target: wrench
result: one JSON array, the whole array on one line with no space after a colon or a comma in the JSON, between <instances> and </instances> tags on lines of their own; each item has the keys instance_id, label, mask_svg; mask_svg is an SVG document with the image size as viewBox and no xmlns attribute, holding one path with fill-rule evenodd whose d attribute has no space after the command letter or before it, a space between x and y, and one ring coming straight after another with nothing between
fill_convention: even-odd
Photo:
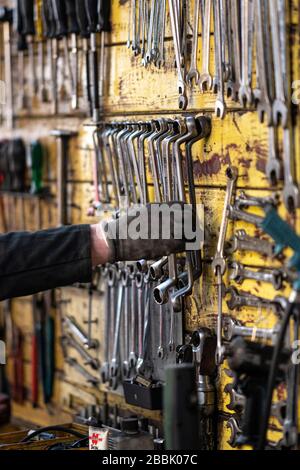
<instances>
[{"instance_id":1,"label":"wrench","mask_svg":"<svg viewBox=\"0 0 300 470\"><path fill-rule=\"evenodd\" d=\"M123 282L120 282L118 288L118 298L116 315L114 336L112 357L110 364L110 385L113 390L116 389L119 381L120 367L119 361L120 345L120 340L121 322L123 310L123 306L124 290L125 290Z\"/></svg>"},{"instance_id":2,"label":"wrench","mask_svg":"<svg viewBox=\"0 0 300 470\"><path fill-rule=\"evenodd\" d=\"M253 0L241 0L241 35L242 53L241 82L239 92L239 100L242 106L251 105L253 101L252 88L251 90L252 72L251 66L252 62L253 32L253 16L254 12L253 5Z\"/></svg>"},{"instance_id":3,"label":"wrench","mask_svg":"<svg viewBox=\"0 0 300 470\"><path fill-rule=\"evenodd\" d=\"M97 370L99 370L100 364L98 359L93 357L87 352L85 348L84 348L71 336L64 336L63 335L62 340L64 347L68 346L76 350L84 360L84 364L86 365L90 365L92 369Z\"/></svg>"},{"instance_id":4,"label":"wrench","mask_svg":"<svg viewBox=\"0 0 300 470\"><path fill-rule=\"evenodd\" d=\"M129 367L130 372L135 370L136 366L137 359L136 348L136 310L137 306L136 299L137 289L135 277L135 273L133 273L131 277L131 290L130 313L130 336L129 355L128 359Z\"/></svg>"},{"instance_id":5,"label":"wrench","mask_svg":"<svg viewBox=\"0 0 300 470\"><path fill-rule=\"evenodd\" d=\"M218 307L217 330L217 340L216 359L216 363L219 364L223 361L224 349L222 345L222 307L223 287L222 278L226 270L226 264L224 254L224 248L226 235L228 224L228 210L234 190L237 178L237 171L235 167L229 168L226 169L227 182L227 186L221 223L219 236L216 253L212 263L212 268L217 279L218 293Z\"/></svg>"},{"instance_id":6,"label":"wrench","mask_svg":"<svg viewBox=\"0 0 300 470\"><path fill-rule=\"evenodd\" d=\"M222 28L221 21L220 4L220 0L213 0L214 11L215 23L215 39L216 61L216 78L215 85L217 88L217 98L215 106L215 112L216 116L222 119L225 117L226 111L226 106L224 98L224 77L223 72L222 53L221 44Z\"/></svg>"},{"instance_id":7,"label":"wrench","mask_svg":"<svg viewBox=\"0 0 300 470\"><path fill-rule=\"evenodd\" d=\"M200 5L200 0L195 0L194 13L193 37L192 45L191 64L190 69L186 77L186 79L190 87L192 87L194 79L196 84L199 82L200 75L197 67L198 59L198 37L199 27Z\"/></svg>"},{"instance_id":8,"label":"wrench","mask_svg":"<svg viewBox=\"0 0 300 470\"><path fill-rule=\"evenodd\" d=\"M161 14L159 30L160 31L159 50L159 52L158 57L156 61L156 66L159 68L163 67L165 63L165 50L164 46L165 36L166 13L166 0L161 0Z\"/></svg>"},{"instance_id":9,"label":"wrench","mask_svg":"<svg viewBox=\"0 0 300 470\"><path fill-rule=\"evenodd\" d=\"M267 206L271 206L275 208L278 207L280 200L280 195L279 193L275 193L270 196L261 197L257 197L248 195L243 191L242 190L237 198L236 197L235 206L239 209L241 209L251 207L261 207L263 208Z\"/></svg>"},{"instance_id":10,"label":"wrench","mask_svg":"<svg viewBox=\"0 0 300 470\"><path fill-rule=\"evenodd\" d=\"M112 327L113 317L112 312L113 314L114 303L112 302L114 295L114 288L116 280L116 272L114 268L110 268L104 275L106 280L105 289L105 338L104 361L102 364L100 373L103 384L109 381L109 374L110 372L109 367L110 351L109 344L110 332Z\"/></svg>"},{"instance_id":11,"label":"wrench","mask_svg":"<svg viewBox=\"0 0 300 470\"><path fill-rule=\"evenodd\" d=\"M157 351L157 357L160 359L164 359L165 355L165 352L163 344L164 344L164 318L165 314L163 305L159 305L159 345Z\"/></svg>"},{"instance_id":12,"label":"wrench","mask_svg":"<svg viewBox=\"0 0 300 470\"><path fill-rule=\"evenodd\" d=\"M232 98L234 101L238 101L239 90L241 79L241 45L240 26L240 22L239 7L240 3L239 0L230 0L231 8L231 16L232 34L232 38L233 46L232 44L233 54L233 80L227 84L227 96Z\"/></svg>"},{"instance_id":13,"label":"wrench","mask_svg":"<svg viewBox=\"0 0 300 470\"><path fill-rule=\"evenodd\" d=\"M200 78L198 84L201 92L211 89L212 85L212 77L209 70L210 58L210 31L211 9L211 0L206 0L205 4L204 17L204 27L202 33L202 42L203 40L202 49L202 66L200 74Z\"/></svg>"},{"instance_id":14,"label":"wrench","mask_svg":"<svg viewBox=\"0 0 300 470\"><path fill-rule=\"evenodd\" d=\"M257 48L256 52L259 78L259 90L254 91L254 96L257 102L257 110L260 122L264 122L264 117L267 116L267 125L271 126L273 121L272 110L272 105L269 92L267 61L266 44L264 36L265 28L265 22L269 22L265 10L265 4L264 0L255 0L255 18L256 40L256 44Z\"/></svg>"},{"instance_id":15,"label":"wrench","mask_svg":"<svg viewBox=\"0 0 300 470\"><path fill-rule=\"evenodd\" d=\"M283 197L284 203L286 207L289 212L294 212L299 206L300 200L299 193L299 189L296 183L295 172L295 162L294 158L295 154L294 149L294 134L293 129L288 127L283 130L283 153L284 175L284 180Z\"/></svg>"},{"instance_id":16,"label":"wrench","mask_svg":"<svg viewBox=\"0 0 300 470\"><path fill-rule=\"evenodd\" d=\"M227 290L227 293L230 294L230 298L227 302L227 305L230 310L234 310L245 306L259 308L264 308L271 309L276 314L280 316L284 310L285 303L282 297L277 296L274 300L270 300L260 297L252 295L242 291L238 291L234 287L230 286Z\"/></svg>"},{"instance_id":17,"label":"wrench","mask_svg":"<svg viewBox=\"0 0 300 470\"><path fill-rule=\"evenodd\" d=\"M254 237L248 236L244 230L238 230L234 236L230 239L229 246L226 251L230 254L234 253L238 251L253 251L272 258L274 255L275 246L271 243L269 241Z\"/></svg>"},{"instance_id":18,"label":"wrench","mask_svg":"<svg viewBox=\"0 0 300 470\"><path fill-rule=\"evenodd\" d=\"M88 335L85 333L81 327L77 322L73 316L67 316L64 318L64 322L67 327L72 334L88 349L97 349L99 345L99 344L98 340L94 339L89 339Z\"/></svg>"},{"instance_id":19,"label":"wrench","mask_svg":"<svg viewBox=\"0 0 300 470\"><path fill-rule=\"evenodd\" d=\"M283 176L282 162L279 158L278 151L278 144L277 131L274 127L270 126L268 128L268 143L269 141L268 150L268 158L266 166L266 174L271 185L275 186L279 180L282 180Z\"/></svg>"},{"instance_id":20,"label":"wrench","mask_svg":"<svg viewBox=\"0 0 300 470\"><path fill-rule=\"evenodd\" d=\"M92 375L83 367L73 358L66 358L66 362L72 367L78 371L87 381L88 382L92 384L90 385L96 386L99 384L100 380Z\"/></svg>"},{"instance_id":21,"label":"wrench","mask_svg":"<svg viewBox=\"0 0 300 470\"><path fill-rule=\"evenodd\" d=\"M129 276L126 272L122 277L122 282L124 286L124 313L123 317L124 321L124 337L123 335L124 347L123 364L122 373L123 377L128 378L130 373L129 358L129 303L130 297L129 299L130 287L130 281Z\"/></svg>"},{"instance_id":22,"label":"wrench","mask_svg":"<svg viewBox=\"0 0 300 470\"><path fill-rule=\"evenodd\" d=\"M240 284L242 284L245 279L250 279L255 280L259 282L263 282L272 284L273 288L276 290L281 290L283 283L283 275L281 271L274 269L271 271L266 270L256 271L247 269L241 264L237 262L231 262L231 270L230 279Z\"/></svg>"},{"instance_id":23,"label":"wrench","mask_svg":"<svg viewBox=\"0 0 300 470\"><path fill-rule=\"evenodd\" d=\"M241 220L257 226L260 226L264 219L261 217L251 213L241 210L236 207L236 205L230 205L228 210L229 218L232 220Z\"/></svg>"},{"instance_id":24,"label":"wrench","mask_svg":"<svg viewBox=\"0 0 300 470\"><path fill-rule=\"evenodd\" d=\"M246 327L242 326L231 318L227 317L224 320L223 331L224 339L227 341L231 341L234 336L239 336L252 338L253 341L257 339L257 338L267 340L271 340L274 345L278 334L278 326L271 329L251 327Z\"/></svg>"},{"instance_id":25,"label":"wrench","mask_svg":"<svg viewBox=\"0 0 300 470\"><path fill-rule=\"evenodd\" d=\"M175 52L176 62L178 74L178 85L179 99L178 103L179 105L179 109L184 110L187 108L188 102L186 91L186 85L184 79L181 58L180 36L179 35L178 15L176 15L176 0L169 0L169 8L170 12L171 26Z\"/></svg>"},{"instance_id":26,"label":"wrench","mask_svg":"<svg viewBox=\"0 0 300 470\"><path fill-rule=\"evenodd\" d=\"M273 105L273 120L276 126L281 122L283 127L287 127L288 123L288 110L283 75L284 77L283 70L282 51L283 45L280 41L279 13L277 0L269 2L269 8L271 31L272 43L273 57L275 74L275 86L276 96Z\"/></svg>"}]
</instances>

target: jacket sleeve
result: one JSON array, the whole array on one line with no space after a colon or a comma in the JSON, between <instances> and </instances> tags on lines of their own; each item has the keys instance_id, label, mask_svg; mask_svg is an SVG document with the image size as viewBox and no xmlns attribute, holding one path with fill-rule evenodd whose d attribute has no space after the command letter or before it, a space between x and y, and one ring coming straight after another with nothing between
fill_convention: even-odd
<instances>
[{"instance_id":1,"label":"jacket sleeve","mask_svg":"<svg viewBox=\"0 0 300 470\"><path fill-rule=\"evenodd\" d=\"M27 232L19 232L0 235L0 300L27 295L58 287L69 285L78 282L91 282L92 273L91 252L91 234L89 225L75 225L31 233Z\"/></svg>"}]
</instances>

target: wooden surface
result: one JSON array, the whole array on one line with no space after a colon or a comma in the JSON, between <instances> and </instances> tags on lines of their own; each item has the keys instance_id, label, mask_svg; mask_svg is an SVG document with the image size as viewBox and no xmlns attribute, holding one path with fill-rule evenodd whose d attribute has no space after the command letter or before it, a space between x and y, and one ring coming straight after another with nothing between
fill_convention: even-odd
<instances>
[{"instance_id":1,"label":"wooden surface","mask_svg":"<svg viewBox=\"0 0 300 470\"><path fill-rule=\"evenodd\" d=\"M264 173L268 152L268 138L266 125L259 123L255 110L242 110L238 104L228 101L228 113L223 122L214 116L215 95L211 93L201 94L198 89L189 90L189 105L187 113L200 114L204 113L212 118L212 135L204 142L193 148L194 168L198 202L204 204L205 222L204 272L199 282L195 284L193 296L186 301L186 328L191 331L200 326L215 327L217 310L216 301L217 292L210 264L215 251L223 208L226 182L225 171L230 164L238 168L238 189L257 196L269 194L271 189ZM128 1L113 0L113 32L106 46L107 57L106 96L103 106L108 120L146 120L162 115L172 118L186 114L178 112L177 77L173 62L173 44L170 38L170 26L168 17L166 49L167 57L166 67L160 70L150 67L146 70L127 48ZM79 137L72 142L68 171L68 197L69 221L73 223L90 223L96 221L86 215L93 198L92 169L93 146L92 141L93 126L85 126L90 120L70 115L68 103L60 104L60 117L52 117L50 106L42 106L36 101L30 113L16 111L14 130L1 128L1 137L22 136L27 142L38 137L47 149L43 183L49 187L53 198L49 201L42 202L42 225L38 228L34 213L34 200L25 201L26 230L35 230L56 225L56 154L55 141L49 135L50 129L59 128L79 130ZM110 393L106 396L105 389L97 390L86 387L81 377L64 362L60 347L60 332L58 324L57 332L56 371L54 406L52 410L47 410L41 401L38 409L33 409L28 398L23 406L13 404L13 416L41 425L63 422L75 412L74 404L102 403L106 397L110 403L118 403L121 408L126 407L121 397ZM13 318L25 333L25 384L30 390L30 345L32 330L32 308L30 299L13 300ZM227 408L228 398L223 392L225 384L233 380L227 375L225 363L218 379L218 407L221 413L219 443L220 449L231 449L226 421L231 413ZM73 288L61 289L61 298L71 302L63 304L62 313L72 313L81 324L87 316L87 294L84 290ZM229 312L224 298L224 312L249 326L272 327L277 320L268 310L243 309L238 312ZM291 39L293 46L293 79L300 79L299 1L293 0ZM278 266L278 262L251 253L243 254L239 253L233 257L251 267ZM93 301L93 311L98 321L94 333L102 346L103 333L103 297L96 295ZM271 299L278 294L273 288L253 281L247 281L241 289ZM14 212L15 228L22 229L19 203L8 196L4 202L7 214ZM249 224L239 222L230 224L227 236L228 240L236 228L244 228L249 235L262 236ZM281 205L280 213L299 230L299 210L293 219ZM295 133L296 158L299 163L300 156L299 111ZM297 165L297 181L300 182L300 165ZM212 33L211 47L212 59L214 46ZM159 422L161 415L155 414L153 418ZM100 360L104 351L101 345L99 353ZM279 294L287 295L290 289L286 289ZM279 439L275 429L273 439ZM14 75L18 72L15 66Z\"/></svg>"}]
</instances>

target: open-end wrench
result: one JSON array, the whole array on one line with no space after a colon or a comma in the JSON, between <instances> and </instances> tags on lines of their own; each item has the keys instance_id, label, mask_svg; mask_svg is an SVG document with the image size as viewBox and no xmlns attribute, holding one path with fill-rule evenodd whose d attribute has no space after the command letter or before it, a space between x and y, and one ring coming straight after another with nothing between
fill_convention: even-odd
<instances>
[{"instance_id":1,"label":"open-end wrench","mask_svg":"<svg viewBox=\"0 0 300 470\"><path fill-rule=\"evenodd\" d=\"M119 177L119 170L116 164L110 143L110 138L112 130L109 126L102 134L103 148L106 154L107 159L109 166L110 173L112 181L113 191L114 194L116 207L120 206L121 195L121 191Z\"/></svg>"},{"instance_id":2,"label":"open-end wrench","mask_svg":"<svg viewBox=\"0 0 300 470\"><path fill-rule=\"evenodd\" d=\"M204 17L204 25L203 23L204 28L202 32L202 66L200 74L200 78L198 84L201 92L211 89L212 85L212 77L209 70L210 60L210 31L211 9L211 0L206 0L205 4Z\"/></svg>"},{"instance_id":3,"label":"open-end wrench","mask_svg":"<svg viewBox=\"0 0 300 470\"><path fill-rule=\"evenodd\" d=\"M246 327L241 325L230 317L225 317L223 324L223 336L226 341L231 341L234 336L239 336L251 338L252 340L259 339L267 340L271 340L274 345L278 334L278 325L271 329L267 328Z\"/></svg>"},{"instance_id":4,"label":"open-end wrench","mask_svg":"<svg viewBox=\"0 0 300 470\"><path fill-rule=\"evenodd\" d=\"M267 60L266 43L264 35L265 31L265 22L270 21L265 11L265 4L264 0L255 0L255 19L256 41L256 53L258 69L259 89L254 91L254 97L257 104L257 111L259 116L260 122L264 122L264 118L267 118L266 122L268 126L271 126L273 121L272 104L269 92L268 74L267 65Z\"/></svg>"},{"instance_id":5,"label":"open-end wrench","mask_svg":"<svg viewBox=\"0 0 300 470\"><path fill-rule=\"evenodd\" d=\"M130 306L129 304L130 298L129 296L131 287L130 284L130 279L128 274L125 270L123 277L122 275L121 281L124 286L124 312L123 316L124 324L124 330L122 334L123 336L123 346L124 353L122 359L123 359L122 364L122 375L124 378L128 378L130 372L129 359L129 311Z\"/></svg>"},{"instance_id":6,"label":"open-end wrench","mask_svg":"<svg viewBox=\"0 0 300 470\"><path fill-rule=\"evenodd\" d=\"M294 139L294 135L293 128L288 127L283 130L283 153L284 175L284 180L283 197L284 203L288 211L293 212L299 207L300 201L299 189L296 183L295 170L295 162Z\"/></svg>"},{"instance_id":7,"label":"open-end wrench","mask_svg":"<svg viewBox=\"0 0 300 470\"><path fill-rule=\"evenodd\" d=\"M198 54L198 38L199 26L200 0L195 0L194 13L193 37L192 45L191 62L190 68L187 74L186 79L191 88L193 84L193 80L195 80L196 85L199 81L200 76L197 64Z\"/></svg>"},{"instance_id":8,"label":"open-end wrench","mask_svg":"<svg viewBox=\"0 0 300 470\"><path fill-rule=\"evenodd\" d=\"M77 362L76 359L72 358L66 358L66 362L72 367L80 373L87 381L89 383L94 386L98 385L100 381L100 379L95 377L89 373L86 369Z\"/></svg>"},{"instance_id":9,"label":"open-end wrench","mask_svg":"<svg viewBox=\"0 0 300 470\"><path fill-rule=\"evenodd\" d=\"M259 308L264 308L271 309L275 313L280 316L284 308L285 302L283 298L278 296L271 300L260 297L241 291L239 291L232 286L227 289L227 292L230 296L230 298L227 302L228 307L230 310L234 310L238 308L246 306L250 307Z\"/></svg>"},{"instance_id":10,"label":"open-end wrench","mask_svg":"<svg viewBox=\"0 0 300 470\"><path fill-rule=\"evenodd\" d=\"M222 278L226 270L226 265L224 253L225 240L228 224L228 209L230 205L234 190L237 178L237 169L229 167L226 171L227 181L227 186L221 223L217 248L212 264L212 268L217 279L218 297L218 307L217 330L217 338L216 361L217 365L223 362L224 350L222 344L222 308L223 286Z\"/></svg>"},{"instance_id":11,"label":"open-end wrench","mask_svg":"<svg viewBox=\"0 0 300 470\"><path fill-rule=\"evenodd\" d=\"M279 180L282 180L283 174L282 162L279 157L278 145L277 130L272 126L268 126L268 157L266 165L266 174L271 185L275 186Z\"/></svg>"},{"instance_id":12,"label":"open-end wrench","mask_svg":"<svg viewBox=\"0 0 300 470\"><path fill-rule=\"evenodd\" d=\"M150 63L152 57L151 54L152 41L154 29L155 14L156 8L157 0L151 0L150 21L148 32L147 43L147 50L144 57L143 65L146 65Z\"/></svg>"},{"instance_id":13,"label":"open-end wrench","mask_svg":"<svg viewBox=\"0 0 300 470\"><path fill-rule=\"evenodd\" d=\"M151 328L150 317L151 319L150 292L150 286L147 277L144 277L143 283L144 289L143 295L144 299L144 311L142 331L142 341L136 368L138 374L146 377L151 376L152 370L149 361L147 360L149 343L149 339Z\"/></svg>"},{"instance_id":14,"label":"open-end wrench","mask_svg":"<svg viewBox=\"0 0 300 470\"><path fill-rule=\"evenodd\" d=\"M265 208L263 207L269 206L278 207L280 200L280 195L278 192L274 193L269 196L258 197L250 195L241 190L240 195L236 197L235 202L235 206L239 209L247 208L252 207L260 207Z\"/></svg>"},{"instance_id":15,"label":"open-end wrench","mask_svg":"<svg viewBox=\"0 0 300 470\"><path fill-rule=\"evenodd\" d=\"M231 239L227 248L226 247L226 252L230 254L234 253L238 251L255 252L271 258L274 256L275 247L272 243L267 240L262 240L264 239L249 236L244 230L238 230L235 234Z\"/></svg>"},{"instance_id":16,"label":"open-end wrench","mask_svg":"<svg viewBox=\"0 0 300 470\"><path fill-rule=\"evenodd\" d=\"M239 100L242 106L251 105L253 101L252 88L251 89L252 72L251 67L252 63L253 41L253 22L254 8L253 0L241 0L241 19L242 53L241 82L239 92Z\"/></svg>"},{"instance_id":17,"label":"open-end wrench","mask_svg":"<svg viewBox=\"0 0 300 470\"><path fill-rule=\"evenodd\" d=\"M221 42L222 32L221 16L220 7L220 0L213 0L213 6L215 22L215 39L216 61L216 79L215 86L217 89L217 97L215 107L215 112L216 116L222 119L225 117L226 111L226 106L224 98L224 79L222 57L222 40Z\"/></svg>"},{"instance_id":18,"label":"open-end wrench","mask_svg":"<svg viewBox=\"0 0 300 470\"><path fill-rule=\"evenodd\" d=\"M77 322L73 316L68 316L64 317L64 323L68 329L80 342L82 344L88 349L97 349L99 345L99 344L98 340L94 339L89 339L88 335L83 330L79 324Z\"/></svg>"},{"instance_id":19,"label":"open-end wrench","mask_svg":"<svg viewBox=\"0 0 300 470\"><path fill-rule=\"evenodd\" d=\"M164 307L163 305L159 305L159 344L157 350L157 356L159 359L163 359L165 357L164 338L164 320L165 314Z\"/></svg>"},{"instance_id":20,"label":"open-end wrench","mask_svg":"<svg viewBox=\"0 0 300 470\"><path fill-rule=\"evenodd\" d=\"M137 328L136 330L137 317L136 312L137 306L136 297L137 293L137 289L134 271L131 276L131 285L130 308L130 327L129 350L129 358L128 356L129 370L130 372L135 371L136 364L137 360L136 343L136 336Z\"/></svg>"},{"instance_id":21,"label":"open-end wrench","mask_svg":"<svg viewBox=\"0 0 300 470\"><path fill-rule=\"evenodd\" d=\"M249 279L255 280L259 282L263 282L272 284L272 285L275 290L279 290L282 288L284 275L281 271L276 269L268 270L253 270L244 267L241 263L235 261L230 264L231 270L230 279L240 284L242 284L244 280Z\"/></svg>"},{"instance_id":22,"label":"open-end wrench","mask_svg":"<svg viewBox=\"0 0 300 470\"><path fill-rule=\"evenodd\" d=\"M123 133L122 140L123 152L125 164L126 171L128 176L130 193L131 195L131 199L134 204L137 204L138 200L137 195L134 175L134 171L135 171L133 167L134 163L132 159L133 155L131 155L128 146L128 140L134 130L132 123L127 123L126 125L127 133L124 135ZM136 163L136 170L137 168L137 161Z\"/></svg>"},{"instance_id":23,"label":"open-end wrench","mask_svg":"<svg viewBox=\"0 0 300 470\"><path fill-rule=\"evenodd\" d=\"M65 347L67 346L72 348L76 350L83 359L85 365L89 365L92 369L97 370L99 370L100 364L99 360L98 359L91 356L86 349L71 336L67 335L62 337L63 346Z\"/></svg>"},{"instance_id":24,"label":"open-end wrench","mask_svg":"<svg viewBox=\"0 0 300 470\"><path fill-rule=\"evenodd\" d=\"M230 11L231 17L232 37L233 61L232 80L227 83L227 96L232 98L234 101L238 101L239 89L241 81L241 45L240 24L239 17L240 19L239 8L240 3L239 0L230 0L231 9Z\"/></svg>"},{"instance_id":25,"label":"open-end wrench","mask_svg":"<svg viewBox=\"0 0 300 470\"><path fill-rule=\"evenodd\" d=\"M111 388L115 390L118 386L120 373L121 372L119 363L120 357L120 340L121 322L123 310L123 306L124 290L125 290L123 282L119 282L118 291L117 308L115 322L115 327L113 345L113 349L112 356L110 364L110 384ZM121 274L122 277L122 271Z\"/></svg>"},{"instance_id":26,"label":"open-end wrench","mask_svg":"<svg viewBox=\"0 0 300 470\"><path fill-rule=\"evenodd\" d=\"M104 277L106 281L105 286L105 336L104 357L104 361L102 364L100 373L103 384L109 381L110 372L109 368L110 354L110 333L112 329L113 325L113 316L114 302L112 302L114 295L114 289L116 281L116 273L115 268L111 267L111 268L104 272Z\"/></svg>"},{"instance_id":27,"label":"open-end wrench","mask_svg":"<svg viewBox=\"0 0 300 470\"><path fill-rule=\"evenodd\" d=\"M232 220L239 220L247 222L254 225L259 226L264 221L263 217L258 216L252 213L247 212L240 209L236 207L235 203L234 205L229 205L229 218Z\"/></svg>"},{"instance_id":28,"label":"open-end wrench","mask_svg":"<svg viewBox=\"0 0 300 470\"><path fill-rule=\"evenodd\" d=\"M278 2L275 0L269 3L269 7L270 21L272 40L273 59L275 72L274 74L276 95L273 104L273 120L275 125L277 125L281 122L282 126L285 127L288 125L288 114L287 99L285 91L284 77L283 73L282 52L283 45L280 40L280 32L279 19Z\"/></svg>"},{"instance_id":29,"label":"open-end wrench","mask_svg":"<svg viewBox=\"0 0 300 470\"><path fill-rule=\"evenodd\" d=\"M161 12L160 16L159 35L160 33L159 40L159 52L158 56L156 60L156 65L159 69L160 68L165 64L165 46L164 48L165 40L165 35L166 15L166 0L161 0Z\"/></svg>"},{"instance_id":30,"label":"open-end wrench","mask_svg":"<svg viewBox=\"0 0 300 470\"><path fill-rule=\"evenodd\" d=\"M179 30L179 18L176 12L176 6L175 4L177 0L169 0L169 5L171 24L172 33L176 60L176 64L178 73L178 85L179 99L178 103L179 105L179 109L184 110L187 108L188 102L186 91L186 86L184 78L181 57L180 37Z\"/></svg>"}]
</instances>

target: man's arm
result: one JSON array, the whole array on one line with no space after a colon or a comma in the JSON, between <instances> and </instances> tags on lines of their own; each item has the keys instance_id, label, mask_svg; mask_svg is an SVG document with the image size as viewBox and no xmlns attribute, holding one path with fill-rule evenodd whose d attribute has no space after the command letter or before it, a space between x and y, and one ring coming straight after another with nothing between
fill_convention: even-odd
<instances>
[{"instance_id":1,"label":"man's arm","mask_svg":"<svg viewBox=\"0 0 300 470\"><path fill-rule=\"evenodd\" d=\"M90 282L92 273L91 246L91 227L87 225L76 225L72 226L46 230L33 233L21 232L0 235L0 300L30 294L53 288L72 284L76 282Z\"/></svg>"}]
</instances>

